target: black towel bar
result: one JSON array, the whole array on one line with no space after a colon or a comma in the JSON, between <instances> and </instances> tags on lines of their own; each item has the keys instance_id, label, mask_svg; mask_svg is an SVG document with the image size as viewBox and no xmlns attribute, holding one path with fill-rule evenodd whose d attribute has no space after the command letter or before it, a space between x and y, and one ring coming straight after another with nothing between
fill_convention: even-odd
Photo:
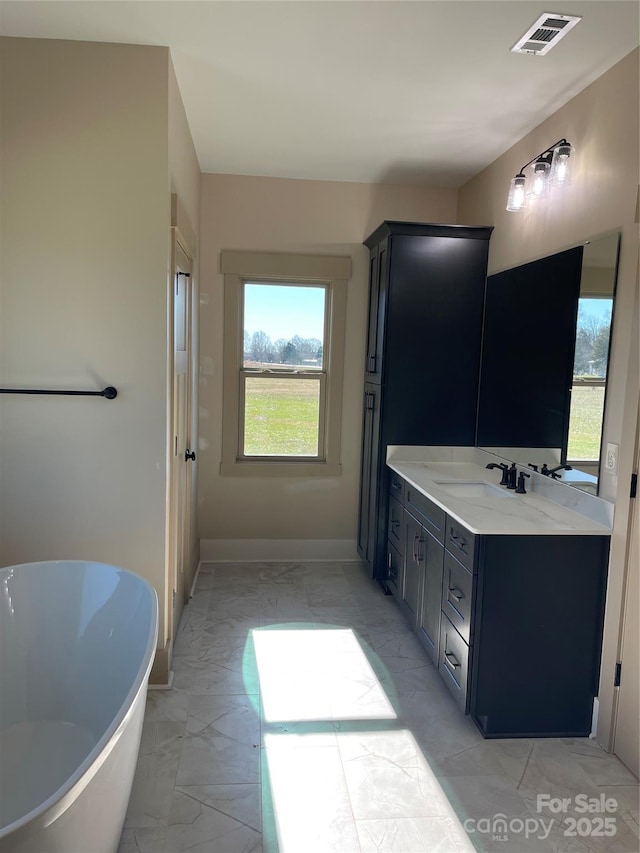
<instances>
[{"instance_id":1,"label":"black towel bar","mask_svg":"<svg viewBox=\"0 0 640 853\"><path fill-rule=\"evenodd\" d=\"M21 394L44 395L60 395L83 396L99 396L108 399L114 399L117 395L117 389L112 386L108 386L100 391L55 390L29 389L22 389L0 388L0 394Z\"/></svg>"}]
</instances>

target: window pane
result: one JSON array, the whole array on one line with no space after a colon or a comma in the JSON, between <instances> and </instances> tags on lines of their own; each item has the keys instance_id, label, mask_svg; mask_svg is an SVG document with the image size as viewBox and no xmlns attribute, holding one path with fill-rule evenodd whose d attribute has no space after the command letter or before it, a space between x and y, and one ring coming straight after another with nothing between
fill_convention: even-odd
<instances>
[{"instance_id":1,"label":"window pane","mask_svg":"<svg viewBox=\"0 0 640 853\"><path fill-rule=\"evenodd\" d=\"M571 402L569 436L567 454L569 460L586 461L599 459L606 383L606 375L613 300L609 298L579 298L579 304Z\"/></svg>"},{"instance_id":2,"label":"window pane","mask_svg":"<svg viewBox=\"0 0 640 853\"><path fill-rule=\"evenodd\" d=\"M244 456L297 456L318 457L320 380L311 378L275 378L262 376L245 378L245 407Z\"/></svg>"},{"instance_id":3,"label":"window pane","mask_svg":"<svg viewBox=\"0 0 640 853\"><path fill-rule=\"evenodd\" d=\"M243 330L244 334L243 357L243 367L248 368L283 367L288 368L323 369L326 288L322 286L278 285L255 283L245 283L244 291Z\"/></svg>"},{"instance_id":4,"label":"window pane","mask_svg":"<svg viewBox=\"0 0 640 853\"><path fill-rule=\"evenodd\" d=\"M570 422L567 455L567 460L578 461L595 461L599 460L605 393L605 380L596 381L574 382L571 395Z\"/></svg>"}]
</instances>

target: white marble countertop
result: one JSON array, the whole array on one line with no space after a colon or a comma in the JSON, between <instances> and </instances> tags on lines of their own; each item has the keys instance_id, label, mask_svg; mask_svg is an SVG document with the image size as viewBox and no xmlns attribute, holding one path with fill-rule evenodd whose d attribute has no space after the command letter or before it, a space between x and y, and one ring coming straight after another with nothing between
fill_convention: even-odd
<instances>
[{"instance_id":1,"label":"white marble countertop","mask_svg":"<svg viewBox=\"0 0 640 853\"><path fill-rule=\"evenodd\" d=\"M472 447L431 447L389 446L387 453L387 465L452 517L476 534L503 535L607 535L611 533L613 521L613 505L604 500L543 476L523 466L516 467L531 476L525 480L526 494L521 495L498 485L502 474L499 469L487 470L487 463L501 461L495 455Z\"/></svg>"}]
</instances>

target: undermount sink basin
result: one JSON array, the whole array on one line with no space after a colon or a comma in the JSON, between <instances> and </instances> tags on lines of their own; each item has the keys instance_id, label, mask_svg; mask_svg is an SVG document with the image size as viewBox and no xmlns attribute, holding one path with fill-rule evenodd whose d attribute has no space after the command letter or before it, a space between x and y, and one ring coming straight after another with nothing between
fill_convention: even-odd
<instances>
[{"instance_id":1,"label":"undermount sink basin","mask_svg":"<svg viewBox=\"0 0 640 853\"><path fill-rule=\"evenodd\" d=\"M504 488L482 481L434 481L434 484L441 487L452 495L458 497L474 497L509 498L513 495Z\"/></svg>"}]
</instances>

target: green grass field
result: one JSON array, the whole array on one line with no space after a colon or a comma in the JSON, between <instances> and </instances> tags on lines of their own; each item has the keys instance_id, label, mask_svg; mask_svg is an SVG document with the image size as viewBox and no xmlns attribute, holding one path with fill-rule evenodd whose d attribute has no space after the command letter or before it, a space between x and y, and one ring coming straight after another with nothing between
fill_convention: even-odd
<instances>
[{"instance_id":1,"label":"green grass field","mask_svg":"<svg viewBox=\"0 0 640 853\"><path fill-rule=\"evenodd\" d=\"M247 378L245 397L245 455L258 456L280 455L289 456L318 456L319 389L319 381L297 379L263 378L257 379Z\"/></svg>"},{"instance_id":2,"label":"green grass field","mask_svg":"<svg viewBox=\"0 0 640 853\"><path fill-rule=\"evenodd\" d=\"M601 386L573 386L571 403L570 424L567 458L581 460L595 460L599 459L605 388Z\"/></svg>"},{"instance_id":3,"label":"green grass field","mask_svg":"<svg viewBox=\"0 0 640 853\"><path fill-rule=\"evenodd\" d=\"M245 454L253 456L317 456L318 450L317 440L319 412L319 382L299 379L262 378L258 379L247 378L245 408ZM595 459L599 457L605 387L583 386L573 386L568 458L584 460Z\"/></svg>"}]
</instances>

